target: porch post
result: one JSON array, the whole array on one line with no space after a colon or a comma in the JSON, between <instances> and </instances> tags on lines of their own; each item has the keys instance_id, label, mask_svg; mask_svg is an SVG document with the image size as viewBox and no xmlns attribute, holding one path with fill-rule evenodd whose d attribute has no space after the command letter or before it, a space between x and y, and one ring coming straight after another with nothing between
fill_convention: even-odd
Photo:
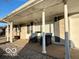
<instances>
[{"instance_id":1,"label":"porch post","mask_svg":"<svg viewBox=\"0 0 79 59\"><path fill-rule=\"evenodd\" d=\"M10 43L14 42L13 41L13 22L10 22Z\"/></svg>"},{"instance_id":2,"label":"porch post","mask_svg":"<svg viewBox=\"0 0 79 59\"><path fill-rule=\"evenodd\" d=\"M42 53L46 53L46 46L45 35L45 9L43 9L42 14L42 40L43 38L42 42L42 46L43 50L42 48Z\"/></svg>"},{"instance_id":3,"label":"porch post","mask_svg":"<svg viewBox=\"0 0 79 59\"><path fill-rule=\"evenodd\" d=\"M69 26L68 13L68 9L66 1L64 1L64 16L65 22L64 20L65 24L65 59L71 59L70 57L70 53L69 40Z\"/></svg>"},{"instance_id":4,"label":"porch post","mask_svg":"<svg viewBox=\"0 0 79 59\"><path fill-rule=\"evenodd\" d=\"M6 33L7 41L9 41L9 25L7 23Z\"/></svg>"}]
</instances>

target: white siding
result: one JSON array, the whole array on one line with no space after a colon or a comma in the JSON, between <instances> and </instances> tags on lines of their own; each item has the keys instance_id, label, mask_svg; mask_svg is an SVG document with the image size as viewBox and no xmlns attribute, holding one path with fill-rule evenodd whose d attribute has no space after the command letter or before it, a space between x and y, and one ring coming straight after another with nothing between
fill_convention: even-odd
<instances>
[{"instance_id":1,"label":"white siding","mask_svg":"<svg viewBox=\"0 0 79 59\"><path fill-rule=\"evenodd\" d=\"M69 18L70 22L70 40L71 40L73 45L75 48L79 48L79 14L76 14L74 15Z\"/></svg>"}]
</instances>

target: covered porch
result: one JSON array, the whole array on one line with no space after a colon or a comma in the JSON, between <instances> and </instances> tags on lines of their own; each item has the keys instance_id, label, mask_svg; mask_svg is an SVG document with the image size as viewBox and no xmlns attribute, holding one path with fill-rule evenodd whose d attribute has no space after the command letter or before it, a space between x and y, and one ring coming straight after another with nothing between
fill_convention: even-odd
<instances>
[{"instance_id":1,"label":"covered porch","mask_svg":"<svg viewBox=\"0 0 79 59\"><path fill-rule=\"evenodd\" d=\"M44 0L37 1L33 0L35 1L31 0L33 1L26 3L28 4L24 4L26 7L26 8L22 6L22 8L17 10L13 11L8 17L4 18L4 21L8 23L7 28L7 41L10 41L11 43L15 40L14 39L13 40L14 36L20 36L19 40L20 39L27 39L29 42L29 38L31 34L39 31L41 32L42 37L43 36L42 40L43 38L42 50L41 52L45 54L46 53L47 53L46 47L45 43L46 45L45 38L45 34L48 33L52 33L52 43L63 45L65 45L65 59L70 59L70 54L69 39L69 26L68 13L70 14L75 13L75 11L78 11L78 9L76 10L71 10L74 8L76 9L77 5L74 4L74 2L77 2L72 0L72 1L67 0L69 1L63 0L65 1L59 0L60 1L56 0L53 1L51 0L50 1L46 0L42 1ZM57 39L60 38L59 40L61 41L59 42L55 42L56 40L56 37L58 37ZM69 13L68 10L68 8L69 6ZM68 6L67 8L67 3L68 5ZM31 3L29 4L27 3Z\"/></svg>"}]
</instances>

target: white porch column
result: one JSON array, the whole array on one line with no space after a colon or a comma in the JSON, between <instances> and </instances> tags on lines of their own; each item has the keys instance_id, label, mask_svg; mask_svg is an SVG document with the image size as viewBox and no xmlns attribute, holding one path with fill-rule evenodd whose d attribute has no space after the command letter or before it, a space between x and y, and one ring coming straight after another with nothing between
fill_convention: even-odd
<instances>
[{"instance_id":1,"label":"white porch column","mask_svg":"<svg viewBox=\"0 0 79 59\"><path fill-rule=\"evenodd\" d=\"M7 41L9 41L9 25L7 23L6 33Z\"/></svg>"},{"instance_id":2,"label":"white porch column","mask_svg":"<svg viewBox=\"0 0 79 59\"><path fill-rule=\"evenodd\" d=\"M46 53L46 46L45 35L45 8L42 12L42 35L43 33L42 38L43 36L42 44L42 49L43 47L42 52L42 53Z\"/></svg>"},{"instance_id":3,"label":"white porch column","mask_svg":"<svg viewBox=\"0 0 79 59\"><path fill-rule=\"evenodd\" d=\"M10 22L10 43L14 42L13 41L13 22Z\"/></svg>"},{"instance_id":4,"label":"white porch column","mask_svg":"<svg viewBox=\"0 0 79 59\"><path fill-rule=\"evenodd\" d=\"M65 59L71 59L70 57L70 53L69 40L69 24L68 15L68 11L67 7L68 9L66 1L64 1L64 13L65 25Z\"/></svg>"}]
</instances>

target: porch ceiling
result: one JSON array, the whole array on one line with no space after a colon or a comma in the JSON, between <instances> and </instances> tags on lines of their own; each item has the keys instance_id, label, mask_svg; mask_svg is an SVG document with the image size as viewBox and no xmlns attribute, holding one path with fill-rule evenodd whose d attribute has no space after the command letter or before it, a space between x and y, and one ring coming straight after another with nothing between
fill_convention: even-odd
<instances>
[{"instance_id":1,"label":"porch ceiling","mask_svg":"<svg viewBox=\"0 0 79 59\"><path fill-rule=\"evenodd\" d=\"M43 7L44 8L46 8L45 12L46 10L46 20L51 20L54 15L58 14L62 14L63 12L63 1L61 0L45 0L29 8L25 7L28 8L24 10L10 17L10 16L5 18L4 20L8 21L13 21L15 25L16 24L28 23L32 21L36 22L39 21L40 23L41 19L41 16L43 15L41 15ZM68 0L68 6L69 10L68 8L69 12L70 13L74 13L79 12L79 0ZM38 2L38 1L37 0L37 2ZM35 3L36 3L36 2L35 1ZM30 4L30 6L31 6L31 5ZM10 20L8 20L8 19L9 19Z\"/></svg>"}]
</instances>

